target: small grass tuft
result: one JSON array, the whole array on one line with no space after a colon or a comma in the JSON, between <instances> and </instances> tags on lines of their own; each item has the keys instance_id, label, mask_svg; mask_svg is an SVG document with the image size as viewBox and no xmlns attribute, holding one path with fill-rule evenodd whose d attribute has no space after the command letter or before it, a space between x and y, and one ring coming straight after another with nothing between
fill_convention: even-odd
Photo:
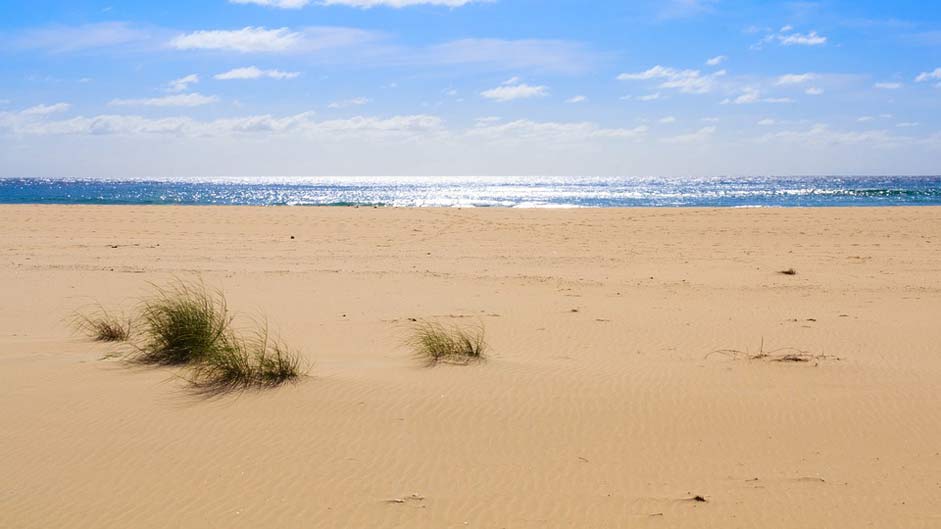
<instances>
[{"instance_id":1,"label":"small grass tuft","mask_svg":"<svg viewBox=\"0 0 941 529\"><path fill-rule=\"evenodd\" d=\"M217 350L192 367L190 381L199 390L213 392L266 387L273 387L299 379L304 374L299 357L281 341L270 339L266 327L250 339L240 339L232 337L224 348Z\"/></svg>"},{"instance_id":2,"label":"small grass tuft","mask_svg":"<svg viewBox=\"0 0 941 529\"><path fill-rule=\"evenodd\" d=\"M484 330L482 325L467 329L457 326L447 327L437 322L419 321L413 326L413 335L407 342L414 350L417 356L425 360L428 365L432 366L441 362L459 364L467 364L484 360L487 348Z\"/></svg>"},{"instance_id":3,"label":"small grass tuft","mask_svg":"<svg viewBox=\"0 0 941 529\"><path fill-rule=\"evenodd\" d=\"M233 319L222 291L207 289L202 283L177 280L166 287L154 286L154 294L142 302L136 326L140 330L127 359L143 364L184 366L188 372L182 377L188 379L199 392L220 393L229 390L270 387L296 380L304 375L299 355L280 341L270 339L266 325L256 325L258 330L247 338L233 330ZM76 315L75 324L99 341L129 341L131 337L131 320L123 321L100 308L93 316Z\"/></svg>"},{"instance_id":4,"label":"small grass tuft","mask_svg":"<svg viewBox=\"0 0 941 529\"><path fill-rule=\"evenodd\" d=\"M80 314L76 315L73 321L75 326L96 341L105 342L125 342L130 339L132 324L130 318L126 318L114 315L99 306L96 312L90 315Z\"/></svg>"},{"instance_id":5,"label":"small grass tuft","mask_svg":"<svg viewBox=\"0 0 941 529\"><path fill-rule=\"evenodd\" d=\"M797 275L797 271L793 268L787 268L789 269L779 271L778 273L782 275L794 276Z\"/></svg>"},{"instance_id":6,"label":"small grass tuft","mask_svg":"<svg viewBox=\"0 0 941 529\"><path fill-rule=\"evenodd\" d=\"M155 287L156 292L153 297L145 301L141 313L145 340L137 360L150 364L173 365L194 364L234 348L234 339L230 330L232 319L228 311L224 295L219 291L210 291L201 283L192 283L177 281L168 287Z\"/></svg>"}]
</instances>

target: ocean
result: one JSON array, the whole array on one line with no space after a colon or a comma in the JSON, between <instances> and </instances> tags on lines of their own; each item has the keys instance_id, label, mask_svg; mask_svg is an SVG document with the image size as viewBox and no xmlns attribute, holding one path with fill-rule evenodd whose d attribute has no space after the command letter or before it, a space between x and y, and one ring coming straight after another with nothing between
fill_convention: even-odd
<instances>
[{"instance_id":1,"label":"ocean","mask_svg":"<svg viewBox=\"0 0 941 529\"><path fill-rule=\"evenodd\" d=\"M808 207L941 205L941 176L780 177L776 176L680 178L522 177L332 177L127 179L56 179L12 178L0 179L0 204L242 205L281 206L490 207Z\"/></svg>"}]
</instances>

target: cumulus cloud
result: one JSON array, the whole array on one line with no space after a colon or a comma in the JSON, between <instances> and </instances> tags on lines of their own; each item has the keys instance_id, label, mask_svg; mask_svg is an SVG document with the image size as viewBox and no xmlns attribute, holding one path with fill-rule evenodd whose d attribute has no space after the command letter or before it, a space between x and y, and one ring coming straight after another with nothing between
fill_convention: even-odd
<instances>
[{"instance_id":1,"label":"cumulus cloud","mask_svg":"<svg viewBox=\"0 0 941 529\"><path fill-rule=\"evenodd\" d=\"M660 80L659 88L674 89L684 93L702 94L712 91L715 87L717 79L725 75L726 70L720 70L708 75L702 75L699 70L687 69L683 70L657 65L645 71L636 73L622 73L616 79L623 81L654 80Z\"/></svg>"},{"instance_id":2,"label":"cumulus cloud","mask_svg":"<svg viewBox=\"0 0 941 529\"><path fill-rule=\"evenodd\" d=\"M189 89L190 85L198 83L200 80L199 76L195 74L191 74L174 80L169 82L166 89L171 92L182 92Z\"/></svg>"},{"instance_id":3,"label":"cumulus cloud","mask_svg":"<svg viewBox=\"0 0 941 529\"><path fill-rule=\"evenodd\" d=\"M667 116L665 117L660 119L658 123L665 124L671 124L676 122L677 121L675 117L673 116Z\"/></svg>"},{"instance_id":4,"label":"cumulus cloud","mask_svg":"<svg viewBox=\"0 0 941 529\"><path fill-rule=\"evenodd\" d=\"M587 97L582 95L576 95L566 100L566 103L573 104L581 103L587 101Z\"/></svg>"},{"instance_id":5,"label":"cumulus cloud","mask_svg":"<svg viewBox=\"0 0 941 529\"><path fill-rule=\"evenodd\" d=\"M769 118L764 118L756 123L760 126L771 126L776 124L776 120Z\"/></svg>"},{"instance_id":6,"label":"cumulus cloud","mask_svg":"<svg viewBox=\"0 0 941 529\"><path fill-rule=\"evenodd\" d=\"M327 107L333 109L338 109L345 108L353 106L360 106L368 104L371 100L367 98L363 97L357 97L349 99L331 102Z\"/></svg>"},{"instance_id":7,"label":"cumulus cloud","mask_svg":"<svg viewBox=\"0 0 941 529\"><path fill-rule=\"evenodd\" d=\"M57 103L48 105L42 104L27 108L20 113L25 116L44 116L67 111L72 107L69 103Z\"/></svg>"},{"instance_id":8,"label":"cumulus cloud","mask_svg":"<svg viewBox=\"0 0 941 529\"><path fill-rule=\"evenodd\" d=\"M115 99L108 103L111 106L139 106L162 107L196 107L214 103L218 101L217 96L207 96L197 93L190 93L153 98L129 99Z\"/></svg>"},{"instance_id":9,"label":"cumulus cloud","mask_svg":"<svg viewBox=\"0 0 941 529\"><path fill-rule=\"evenodd\" d=\"M752 87L748 87L743 89L741 94L734 98L727 98L720 103L724 105L733 104L740 105L758 103L793 103L792 99L786 97L780 98L763 97L759 89Z\"/></svg>"},{"instance_id":10,"label":"cumulus cloud","mask_svg":"<svg viewBox=\"0 0 941 529\"><path fill-rule=\"evenodd\" d=\"M765 45L776 43L781 46L820 46L825 45L828 41L827 37L819 34L815 31L804 33L795 32L793 27L789 26L784 26L777 32L773 32L769 33L758 42L750 47L757 50L763 49Z\"/></svg>"},{"instance_id":11,"label":"cumulus cloud","mask_svg":"<svg viewBox=\"0 0 941 529\"><path fill-rule=\"evenodd\" d=\"M805 73L803 74L786 74L778 77L775 83L777 85L787 85L802 84L817 78L816 74L810 73Z\"/></svg>"},{"instance_id":12,"label":"cumulus cloud","mask_svg":"<svg viewBox=\"0 0 941 529\"><path fill-rule=\"evenodd\" d=\"M643 138L649 130L645 125L629 129L621 128L604 128L594 123L588 122L540 122L529 120L517 120L511 122L495 124L478 122L478 126L468 131L467 136L495 140L504 140L508 139L549 141L560 142L574 142L595 139L612 139L635 140Z\"/></svg>"},{"instance_id":13,"label":"cumulus cloud","mask_svg":"<svg viewBox=\"0 0 941 529\"><path fill-rule=\"evenodd\" d=\"M828 39L824 36L818 35L814 30L806 34L794 33L786 35L779 35L778 39L781 45L788 46L793 45L816 46L825 44Z\"/></svg>"},{"instance_id":14,"label":"cumulus cloud","mask_svg":"<svg viewBox=\"0 0 941 529\"><path fill-rule=\"evenodd\" d=\"M302 40L302 35L287 28L270 29L249 26L238 30L202 30L177 36L170 41L170 46L182 50L220 50L244 52L271 52L286 51L299 45Z\"/></svg>"},{"instance_id":15,"label":"cumulus cloud","mask_svg":"<svg viewBox=\"0 0 941 529\"><path fill-rule=\"evenodd\" d=\"M117 135L124 136L173 135L183 137L221 137L290 134L294 137L298 136L313 137L323 140L374 138L406 139L442 133L442 120L436 116L424 115L403 115L386 118L359 116L347 119L316 121L311 111L282 117L267 115L258 115L202 121L183 116L154 119L133 115L102 115L61 120L36 119L0 122L0 130L6 129L14 134L44 136L67 135Z\"/></svg>"},{"instance_id":16,"label":"cumulus cloud","mask_svg":"<svg viewBox=\"0 0 941 529\"><path fill-rule=\"evenodd\" d=\"M805 90L805 94L813 96L816 96L821 95L825 93L825 90L821 88L817 87L810 87Z\"/></svg>"},{"instance_id":17,"label":"cumulus cloud","mask_svg":"<svg viewBox=\"0 0 941 529\"><path fill-rule=\"evenodd\" d=\"M251 80L265 78L275 79L280 80L297 78L300 74L297 72L286 72L274 69L266 70L260 69L254 66L237 68L215 75L214 78L218 80Z\"/></svg>"},{"instance_id":18,"label":"cumulus cloud","mask_svg":"<svg viewBox=\"0 0 941 529\"><path fill-rule=\"evenodd\" d=\"M889 90L895 90L901 88L903 84L896 82L879 82L874 84L874 88L878 89Z\"/></svg>"},{"instance_id":19,"label":"cumulus cloud","mask_svg":"<svg viewBox=\"0 0 941 529\"><path fill-rule=\"evenodd\" d=\"M941 80L941 68L937 68L932 71L920 73L915 79L916 82L924 82L934 80Z\"/></svg>"},{"instance_id":20,"label":"cumulus cloud","mask_svg":"<svg viewBox=\"0 0 941 529\"><path fill-rule=\"evenodd\" d=\"M707 60L705 65L712 66L717 66L721 64L729 58L723 55L719 56L713 57Z\"/></svg>"},{"instance_id":21,"label":"cumulus cloud","mask_svg":"<svg viewBox=\"0 0 941 529\"><path fill-rule=\"evenodd\" d=\"M239 4L250 4L283 9L296 9L304 7L310 3L310 0L229 0L230 3Z\"/></svg>"},{"instance_id":22,"label":"cumulus cloud","mask_svg":"<svg viewBox=\"0 0 941 529\"><path fill-rule=\"evenodd\" d=\"M524 83L517 77L513 77L497 87L481 92L480 96L499 102L507 102L519 99L524 99L536 97L543 97L549 94L547 86L535 86Z\"/></svg>"}]
</instances>

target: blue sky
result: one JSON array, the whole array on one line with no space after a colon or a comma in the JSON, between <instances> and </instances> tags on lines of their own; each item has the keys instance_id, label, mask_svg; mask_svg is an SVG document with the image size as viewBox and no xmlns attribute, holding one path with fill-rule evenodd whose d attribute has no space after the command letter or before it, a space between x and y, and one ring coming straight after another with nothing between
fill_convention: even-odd
<instances>
[{"instance_id":1,"label":"blue sky","mask_svg":"<svg viewBox=\"0 0 941 529\"><path fill-rule=\"evenodd\" d=\"M611 175L696 176L758 174L941 174L941 3L918 1L817 1L665 0L661 1L463 0L375 0L31 1L0 1L0 176L94 176L471 175Z\"/></svg>"}]
</instances>

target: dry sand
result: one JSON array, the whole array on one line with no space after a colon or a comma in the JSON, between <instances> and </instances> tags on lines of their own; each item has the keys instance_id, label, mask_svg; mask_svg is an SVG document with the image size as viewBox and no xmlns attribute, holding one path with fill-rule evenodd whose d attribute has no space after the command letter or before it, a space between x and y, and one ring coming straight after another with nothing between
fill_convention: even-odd
<instances>
[{"instance_id":1,"label":"dry sand","mask_svg":"<svg viewBox=\"0 0 941 529\"><path fill-rule=\"evenodd\" d=\"M0 528L627 528L941 528L941 208L730 210L412 210L315 208L3 206L0 217ZM147 290L147 282L197 276L227 292L231 305L247 316L267 315L272 327L313 362L312 377L295 386L206 400L190 394L173 369L135 369L104 357L112 348L74 335L66 323L71 313L94 302L130 310ZM476 366L423 368L401 344L410 317L485 323L493 353L489 362ZM765 351L790 346L826 356L803 364L708 354L717 349L758 350L763 340ZM796 277L776 273L793 266Z\"/></svg>"}]
</instances>

